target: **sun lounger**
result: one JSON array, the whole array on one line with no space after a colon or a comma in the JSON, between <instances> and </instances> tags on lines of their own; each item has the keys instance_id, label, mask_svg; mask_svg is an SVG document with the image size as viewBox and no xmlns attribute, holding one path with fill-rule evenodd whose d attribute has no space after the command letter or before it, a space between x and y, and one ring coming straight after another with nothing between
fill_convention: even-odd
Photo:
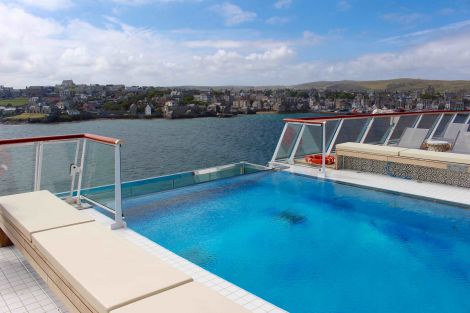
<instances>
[{"instance_id":1,"label":"sun lounger","mask_svg":"<svg viewBox=\"0 0 470 313\"><path fill-rule=\"evenodd\" d=\"M452 152L457 153L467 154L470 159L470 132L467 131L466 132L464 128L460 133L455 142L452 148Z\"/></svg>"},{"instance_id":2,"label":"sun lounger","mask_svg":"<svg viewBox=\"0 0 470 313\"><path fill-rule=\"evenodd\" d=\"M227 313L250 312L240 306L202 285L196 282L192 282L170 290L141 300L112 311L110 313L144 313L167 312L194 313Z\"/></svg>"},{"instance_id":3,"label":"sun lounger","mask_svg":"<svg viewBox=\"0 0 470 313\"><path fill-rule=\"evenodd\" d=\"M140 248L124 239L100 224L94 222L57 229L33 234L33 243L38 249L78 292L99 312L108 312L114 309L141 299L192 281L190 277L168 265L156 257L147 253Z\"/></svg>"},{"instance_id":4,"label":"sun lounger","mask_svg":"<svg viewBox=\"0 0 470 313\"><path fill-rule=\"evenodd\" d=\"M442 137L437 137L438 139L443 140L448 142L452 145L454 144L457 138L461 132L465 132L469 125L465 124L456 123L452 123L447 126L447 127Z\"/></svg>"},{"instance_id":5,"label":"sun lounger","mask_svg":"<svg viewBox=\"0 0 470 313\"><path fill-rule=\"evenodd\" d=\"M155 256L149 254L117 233L88 217L86 213L77 210L46 191L41 191L0 197L0 227L6 238L11 240L49 287L58 296L71 312L86 313L107 313L121 309L125 312L151 313L156 312L194 313L227 312L247 312L243 307L231 302L203 286L194 283L191 277L165 263Z\"/></svg>"},{"instance_id":6,"label":"sun lounger","mask_svg":"<svg viewBox=\"0 0 470 313\"><path fill-rule=\"evenodd\" d=\"M397 145L398 147L407 148L420 149L423 143L426 138L429 131L429 129L413 128L406 128L399 141Z\"/></svg>"}]
</instances>

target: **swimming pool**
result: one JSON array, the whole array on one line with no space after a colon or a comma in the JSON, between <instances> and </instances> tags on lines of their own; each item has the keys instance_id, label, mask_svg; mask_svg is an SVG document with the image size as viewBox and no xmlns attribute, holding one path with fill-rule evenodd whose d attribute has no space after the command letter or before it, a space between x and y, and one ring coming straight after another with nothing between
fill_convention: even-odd
<instances>
[{"instance_id":1,"label":"swimming pool","mask_svg":"<svg viewBox=\"0 0 470 313\"><path fill-rule=\"evenodd\" d=\"M470 312L470 211L449 205L310 178L282 172L264 172L187 187L166 192L126 199L124 204L126 217L129 227L183 257L290 312L444 312L449 313Z\"/></svg>"}]
</instances>

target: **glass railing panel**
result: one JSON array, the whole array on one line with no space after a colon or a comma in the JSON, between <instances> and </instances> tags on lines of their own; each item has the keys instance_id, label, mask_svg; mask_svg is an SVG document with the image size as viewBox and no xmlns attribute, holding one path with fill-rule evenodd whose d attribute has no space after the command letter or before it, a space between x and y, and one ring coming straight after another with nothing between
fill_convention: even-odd
<instances>
[{"instance_id":1,"label":"glass railing panel","mask_svg":"<svg viewBox=\"0 0 470 313\"><path fill-rule=\"evenodd\" d=\"M385 141L389 133L393 128L395 120L393 117L375 117L374 120L364 141L364 143L371 144L383 144Z\"/></svg>"},{"instance_id":2,"label":"glass railing panel","mask_svg":"<svg viewBox=\"0 0 470 313\"><path fill-rule=\"evenodd\" d=\"M298 136L300 132L302 125L300 124L287 123L283 136L281 139L280 145L276 155L275 160L278 160L287 159L290 155L291 154Z\"/></svg>"},{"instance_id":3,"label":"glass railing panel","mask_svg":"<svg viewBox=\"0 0 470 313\"><path fill-rule=\"evenodd\" d=\"M299 158L312 154L317 154L322 152L322 137L323 139L322 126L320 125L310 125L306 124L305 128L299 143L295 156L295 158Z\"/></svg>"},{"instance_id":4,"label":"glass railing panel","mask_svg":"<svg viewBox=\"0 0 470 313\"><path fill-rule=\"evenodd\" d=\"M452 119L454 115L455 114L444 114L438 126L437 127L433 137L442 137L447 127Z\"/></svg>"},{"instance_id":5,"label":"glass railing panel","mask_svg":"<svg viewBox=\"0 0 470 313\"><path fill-rule=\"evenodd\" d=\"M421 119L421 120L418 125L417 128L429 129L428 136L432 131L432 130L439 119L440 114L424 114Z\"/></svg>"},{"instance_id":6,"label":"glass railing panel","mask_svg":"<svg viewBox=\"0 0 470 313\"><path fill-rule=\"evenodd\" d=\"M42 143L42 157L41 180L41 190L48 190L53 193L57 193L70 192L72 178L70 174L70 168L72 164L75 164L75 160L77 155L78 141L61 141L57 142L46 142Z\"/></svg>"},{"instance_id":7,"label":"glass railing panel","mask_svg":"<svg viewBox=\"0 0 470 313\"><path fill-rule=\"evenodd\" d=\"M334 152L337 144L349 142L358 142L362 136L368 123L368 118L355 118L353 119L344 119L343 123L335 141L334 146L332 150Z\"/></svg>"},{"instance_id":8,"label":"glass railing panel","mask_svg":"<svg viewBox=\"0 0 470 313\"><path fill-rule=\"evenodd\" d=\"M115 203L114 204L115 197L114 196L115 170L114 166L115 162L114 158L115 148L114 146L104 144L89 140L87 140L85 146L85 155L83 167L81 191L81 195L85 196L94 201L110 209L114 209Z\"/></svg>"},{"instance_id":9,"label":"glass railing panel","mask_svg":"<svg viewBox=\"0 0 470 313\"><path fill-rule=\"evenodd\" d=\"M454 123L458 123L461 124L465 123L469 115L470 114L463 113L459 113L461 114L457 114L456 119L455 117Z\"/></svg>"},{"instance_id":10,"label":"glass railing panel","mask_svg":"<svg viewBox=\"0 0 470 313\"><path fill-rule=\"evenodd\" d=\"M399 117L395 117L395 120L397 120L395 128L394 128L389 140L388 144L391 145L396 144L407 128L412 128L415 124L418 118L418 115L404 115Z\"/></svg>"},{"instance_id":11,"label":"glass railing panel","mask_svg":"<svg viewBox=\"0 0 470 313\"><path fill-rule=\"evenodd\" d=\"M29 192L34 190L35 162L35 158L36 144L23 144L21 145L10 145L0 146L0 196L25 192Z\"/></svg>"}]
</instances>

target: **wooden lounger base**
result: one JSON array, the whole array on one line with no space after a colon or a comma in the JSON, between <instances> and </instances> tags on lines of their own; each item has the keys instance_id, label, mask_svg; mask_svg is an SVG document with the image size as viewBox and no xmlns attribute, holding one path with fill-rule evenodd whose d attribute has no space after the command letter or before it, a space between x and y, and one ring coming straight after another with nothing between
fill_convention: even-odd
<instances>
[{"instance_id":1,"label":"wooden lounger base","mask_svg":"<svg viewBox=\"0 0 470 313\"><path fill-rule=\"evenodd\" d=\"M0 247L12 246L11 245L13 244L9 238L1 228L0 229Z\"/></svg>"},{"instance_id":2,"label":"wooden lounger base","mask_svg":"<svg viewBox=\"0 0 470 313\"><path fill-rule=\"evenodd\" d=\"M65 280L57 274L57 273L32 246L29 242L22 237L15 229L15 227L0 217L0 227L11 240L15 246L27 260L41 278L45 281L48 286L67 308L70 312L77 313L99 313L92 309L90 305L75 292Z\"/></svg>"}]
</instances>

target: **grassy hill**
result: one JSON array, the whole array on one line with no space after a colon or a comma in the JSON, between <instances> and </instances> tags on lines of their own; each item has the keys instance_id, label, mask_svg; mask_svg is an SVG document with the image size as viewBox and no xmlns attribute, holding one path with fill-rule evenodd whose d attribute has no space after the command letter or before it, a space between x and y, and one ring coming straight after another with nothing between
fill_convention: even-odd
<instances>
[{"instance_id":1,"label":"grassy hill","mask_svg":"<svg viewBox=\"0 0 470 313\"><path fill-rule=\"evenodd\" d=\"M6 106L10 104L14 107L20 106L24 105L28 103L28 98L24 98L26 97L22 98L4 99L0 99L0 106Z\"/></svg>"},{"instance_id":2,"label":"grassy hill","mask_svg":"<svg viewBox=\"0 0 470 313\"><path fill-rule=\"evenodd\" d=\"M456 80L452 81L444 80L433 80L413 79L403 78L401 79L382 80L372 81L352 81L348 80L340 81L323 81L301 84L292 86L293 88L300 89L308 89L312 88L321 89L330 89L347 91L358 90L381 90L398 91L421 90L426 88L430 85L434 87L437 92L449 91L470 90L470 80Z\"/></svg>"}]
</instances>

